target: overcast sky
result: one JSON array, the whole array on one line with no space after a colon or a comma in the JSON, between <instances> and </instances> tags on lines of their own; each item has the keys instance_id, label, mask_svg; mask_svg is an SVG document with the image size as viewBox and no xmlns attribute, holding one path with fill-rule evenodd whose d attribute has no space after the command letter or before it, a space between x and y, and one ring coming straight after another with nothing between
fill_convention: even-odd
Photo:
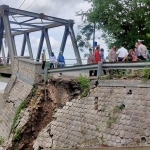
<instances>
[{"instance_id":1,"label":"overcast sky","mask_svg":"<svg viewBox=\"0 0 150 150\"><path fill-rule=\"evenodd\" d=\"M0 5L4 4L14 8L19 8L22 3L24 3L23 4L20 9L26 10L38 13L44 13L44 14L60 18L68 19L72 19L75 20L74 30L76 35L79 33L79 29L76 27L82 22L80 17L76 16L76 12L80 10L86 10L90 8L90 4L86 2L83 1L85 0L25 0L25 3L24 0L0 0ZM60 47L64 31L64 27L61 27L57 28L49 29L49 36L52 47L52 49L56 56L58 56L58 54ZM36 57L36 53L38 48L38 46L40 39L40 32L35 32L30 34L31 45L33 50L34 56L35 57ZM73 49L69 35L68 37L67 44L64 53L65 58L72 58L74 59L75 57ZM16 39L17 51L20 54L22 44L23 36L16 36L15 39ZM101 48L104 48L105 52L105 55L107 55L106 50L107 52L107 48L106 45L103 40L96 39L97 43L101 45ZM89 51L85 49L85 52L80 53L82 58L84 58L83 55ZM96 37L100 37L100 32L96 32ZM48 50L44 41L43 49L44 49ZM25 54L28 55L28 54L27 44ZM68 63L73 63L76 61L68 61ZM17 20L19 21L18 17ZM86 61L83 62L86 63Z\"/></svg>"}]
</instances>

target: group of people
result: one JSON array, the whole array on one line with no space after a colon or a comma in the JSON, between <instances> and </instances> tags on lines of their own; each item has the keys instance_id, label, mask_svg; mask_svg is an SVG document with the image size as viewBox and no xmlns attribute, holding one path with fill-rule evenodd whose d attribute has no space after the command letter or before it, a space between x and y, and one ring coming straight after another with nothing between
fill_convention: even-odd
<instances>
[{"instance_id":1,"label":"group of people","mask_svg":"<svg viewBox=\"0 0 150 150\"><path fill-rule=\"evenodd\" d=\"M150 59L150 54L149 54L146 46L144 45L143 40L137 40L139 41L135 44L135 48L134 49L130 49L129 51L125 48L123 44L121 44L121 47L117 50L116 51L116 46L113 46L109 51L108 58L109 62L113 62L122 61L122 62L127 61L131 61L146 60ZM105 62L104 54L104 50L102 47L100 50L100 46L97 46L92 49L89 49L88 59L87 63L89 64L98 63L99 61L104 62ZM56 59L56 55L55 57L54 52L51 53L50 60L50 68L57 68L57 67L61 68L65 66L65 60L62 51L60 51L58 56ZM42 69L46 68L45 67L45 65L46 59L45 50L43 50L42 57ZM90 70L89 72L89 76L97 76L97 70ZM106 74L106 72L107 71L103 70L104 74ZM60 75L62 75L61 73Z\"/></svg>"},{"instance_id":2,"label":"group of people","mask_svg":"<svg viewBox=\"0 0 150 150\"><path fill-rule=\"evenodd\" d=\"M108 58L109 62L117 62L123 61L121 62L127 61L131 62L132 61L137 61L142 60L142 61L150 59L150 55L148 51L146 46L144 45L144 41L142 40L137 40L139 41L135 44L135 48L128 51L124 46L124 44L121 44L121 47L117 50L116 51L116 46L113 46L109 51ZM102 47L101 50L99 45L92 50L93 49L89 49L88 60L87 64L98 63L99 61L103 62L105 61L104 56L104 50ZM95 70L90 70L89 72L89 76L93 76L91 75L97 76L97 71ZM107 71L103 70L104 74L106 74L106 72Z\"/></svg>"},{"instance_id":3,"label":"group of people","mask_svg":"<svg viewBox=\"0 0 150 150\"><path fill-rule=\"evenodd\" d=\"M49 61L50 59L50 68L58 68L56 67L61 68L65 66L65 61L62 51L60 51L58 56L57 59L54 53L55 52L51 52L51 55ZM42 69L46 68L45 67L46 59L45 50L43 50L42 57ZM62 73L59 74L62 75Z\"/></svg>"},{"instance_id":4,"label":"group of people","mask_svg":"<svg viewBox=\"0 0 150 150\"><path fill-rule=\"evenodd\" d=\"M104 62L105 61L104 56L104 50L102 47L100 50L100 46L95 47L92 51L92 49L89 49L89 51L87 63L89 64L98 63L99 61ZM90 70L89 72L89 76L97 76L97 70ZM106 72L104 69L104 74L106 74Z\"/></svg>"},{"instance_id":5,"label":"group of people","mask_svg":"<svg viewBox=\"0 0 150 150\"><path fill-rule=\"evenodd\" d=\"M124 49L124 45L122 43L120 50L119 48L117 52L116 50L116 46L113 46L109 51L108 57L109 61L109 62L124 61L130 61L128 62L135 61L143 60L141 61L148 60L150 59L150 55L148 51L146 46L144 45L144 41L142 40L137 40L139 41L135 44L135 48L134 49L130 49L128 53L128 51L125 47Z\"/></svg>"}]
</instances>

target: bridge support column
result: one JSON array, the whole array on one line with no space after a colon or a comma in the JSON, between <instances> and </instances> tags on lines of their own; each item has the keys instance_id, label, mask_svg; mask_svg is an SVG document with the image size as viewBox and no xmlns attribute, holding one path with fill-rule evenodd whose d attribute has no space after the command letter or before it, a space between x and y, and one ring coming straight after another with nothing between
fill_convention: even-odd
<instances>
[{"instance_id":1,"label":"bridge support column","mask_svg":"<svg viewBox=\"0 0 150 150\"><path fill-rule=\"evenodd\" d=\"M8 65L10 61L10 57L9 52L8 50L7 57L7 63Z\"/></svg>"},{"instance_id":2,"label":"bridge support column","mask_svg":"<svg viewBox=\"0 0 150 150\"><path fill-rule=\"evenodd\" d=\"M1 16L0 19L0 32L1 30L0 35L0 52L3 44L3 39L4 27L3 20Z\"/></svg>"},{"instance_id":3,"label":"bridge support column","mask_svg":"<svg viewBox=\"0 0 150 150\"><path fill-rule=\"evenodd\" d=\"M48 29L45 29L43 30L46 42L48 51L49 57L50 58L52 51L51 45L50 42L48 33Z\"/></svg>"},{"instance_id":4,"label":"bridge support column","mask_svg":"<svg viewBox=\"0 0 150 150\"><path fill-rule=\"evenodd\" d=\"M73 23L72 23L70 24L69 25L69 31L71 39L73 46L75 55L77 62L78 65L82 65L82 63L80 55L77 44L74 32L73 27Z\"/></svg>"},{"instance_id":5,"label":"bridge support column","mask_svg":"<svg viewBox=\"0 0 150 150\"><path fill-rule=\"evenodd\" d=\"M4 14L3 17L3 21L5 29L5 32L7 40L8 45L8 49L10 56L9 54L11 62L13 65L14 56L14 52L13 39L12 40L10 25L8 15Z\"/></svg>"},{"instance_id":6,"label":"bridge support column","mask_svg":"<svg viewBox=\"0 0 150 150\"><path fill-rule=\"evenodd\" d=\"M5 54L3 44L2 44L1 48L2 54L4 65L5 67L7 64Z\"/></svg>"},{"instance_id":7,"label":"bridge support column","mask_svg":"<svg viewBox=\"0 0 150 150\"><path fill-rule=\"evenodd\" d=\"M13 35L12 39L14 48L14 55L17 56L17 53L15 41L15 37Z\"/></svg>"},{"instance_id":8,"label":"bridge support column","mask_svg":"<svg viewBox=\"0 0 150 150\"><path fill-rule=\"evenodd\" d=\"M24 35L22 46L21 52L21 56L24 56L25 47L26 43L26 36Z\"/></svg>"},{"instance_id":9,"label":"bridge support column","mask_svg":"<svg viewBox=\"0 0 150 150\"><path fill-rule=\"evenodd\" d=\"M69 29L68 26L65 26L65 29L62 41L60 49L60 52L61 50L63 54L64 52L64 51L67 39L69 33Z\"/></svg>"},{"instance_id":10,"label":"bridge support column","mask_svg":"<svg viewBox=\"0 0 150 150\"><path fill-rule=\"evenodd\" d=\"M39 62L42 50L44 38L44 34L42 30L41 35L40 41L37 54L36 61L38 61Z\"/></svg>"},{"instance_id":11,"label":"bridge support column","mask_svg":"<svg viewBox=\"0 0 150 150\"><path fill-rule=\"evenodd\" d=\"M30 55L30 59L33 59L33 55L30 41L29 34L30 33L25 33L27 43L28 47L29 55Z\"/></svg>"}]
</instances>

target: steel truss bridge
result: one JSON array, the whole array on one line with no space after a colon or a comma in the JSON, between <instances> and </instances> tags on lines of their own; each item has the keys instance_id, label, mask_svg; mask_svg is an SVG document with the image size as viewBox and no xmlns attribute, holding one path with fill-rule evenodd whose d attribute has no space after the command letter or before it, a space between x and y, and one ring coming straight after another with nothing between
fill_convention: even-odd
<instances>
[{"instance_id":1,"label":"steel truss bridge","mask_svg":"<svg viewBox=\"0 0 150 150\"><path fill-rule=\"evenodd\" d=\"M78 49L76 40L73 28L74 22L73 20L67 20L46 15L42 13L38 14L38 13L31 12L18 9L10 8L9 6L5 5L1 5L0 8L0 54L2 54L4 65L7 65L9 62L13 63L14 57L17 56L24 56L26 43L27 43L28 50L30 58L30 59L34 59L33 57L33 53L30 39L29 34L33 32L40 31L41 31L41 36L36 56L36 61L39 61L41 55L44 39L45 38L46 43L49 56L51 55L52 50L50 40L49 41L48 29L63 26L65 26L65 29L60 49L60 51L64 52L65 47L68 35L70 35L75 55L77 62L78 66L82 64L80 54ZM17 53L15 41L15 36L17 36L18 35L24 35L24 37L22 43L21 53L19 54ZM4 42L3 38L7 38L6 39L8 46L8 52L6 55L3 44ZM19 22L14 18L19 18L19 17L24 20ZM11 27L15 25L18 27ZM11 20L13 19L14 21Z\"/></svg>"}]
</instances>

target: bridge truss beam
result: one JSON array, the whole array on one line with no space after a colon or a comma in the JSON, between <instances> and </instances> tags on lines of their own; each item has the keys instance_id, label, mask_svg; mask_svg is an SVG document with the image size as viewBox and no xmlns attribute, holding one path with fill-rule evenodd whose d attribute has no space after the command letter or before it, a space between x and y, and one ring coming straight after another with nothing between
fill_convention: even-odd
<instances>
[{"instance_id":1,"label":"bridge truss beam","mask_svg":"<svg viewBox=\"0 0 150 150\"><path fill-rule=\"evenodd\" d=\"M24 56L26 43L27 43L28 51L29 51L30 59L34 59L33 57L33 53L31 45L30 36L29 36L31 32L41 31L41 36L37 53L36 57L36 61L39 61L41 54L43 45L44 37L45 39L49 56L50 57L52 50L52 49L48 33L48 29L63 26L65 26L64 36L63 37L61 45L60 50L64 52L65 47L68 35L70 35L73 47L77 62L77 64L81 65L82 64L79 51L77 45L73 28L74 21L72 20L67 20L60 18L55 17L46 15L42 13L39 14L37 13L11 8L9 6L5 5L1 5L0 8L0 47L2 51L3 45L3 38L7 38L6 39L8 46L8 54L10 58L11 63L13 63L14 56L18 56L15 41L15 36L20 35L24 35L21 51L21 56ZM22 19L18 21L18 20L14 18L20 16L18 17ZM7 63L9 59L9 57L7 60L3 58ZM5 54L2 56L5 57ZM12 17L11 19L9 18ZM11 20L13 19L14 21Z\"/></svg>"}]
</instances>

